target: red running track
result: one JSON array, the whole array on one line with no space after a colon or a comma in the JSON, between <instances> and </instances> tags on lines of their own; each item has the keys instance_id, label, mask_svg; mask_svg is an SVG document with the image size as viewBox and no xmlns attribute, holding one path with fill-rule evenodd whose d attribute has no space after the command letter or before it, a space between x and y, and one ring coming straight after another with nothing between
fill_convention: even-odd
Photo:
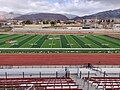
<instances>
[{"instance_id":1,"label":"red running track","mask_svg":"<svg viewBox=\"0 0 120 90\"><path fill-rule=\"evenodd\" d=\"M25 65L81 65L89 63L97 65L100 62L101 65L120 65L120 54L3 54L1 55L0 56L0 65L12 65L16 66L20 65L18 66Z\"/></svg>"}]
</instances>

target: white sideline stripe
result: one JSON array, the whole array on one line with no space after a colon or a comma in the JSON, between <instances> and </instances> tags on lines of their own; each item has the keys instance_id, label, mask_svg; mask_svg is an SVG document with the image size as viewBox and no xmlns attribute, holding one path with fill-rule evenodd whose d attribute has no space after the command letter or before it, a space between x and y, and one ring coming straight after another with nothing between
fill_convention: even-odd
<instances>
[{"instance_id":1,"label":"white sideline stripe","mask_svg":"<svg viewBox=\"0 0 120 90\"><path fill-rule=\"evenodd\" d=\"M21 49L28 50L120 50L120 48L0 48L0 50L23 50Z\"/></svg>"}]
</instances>

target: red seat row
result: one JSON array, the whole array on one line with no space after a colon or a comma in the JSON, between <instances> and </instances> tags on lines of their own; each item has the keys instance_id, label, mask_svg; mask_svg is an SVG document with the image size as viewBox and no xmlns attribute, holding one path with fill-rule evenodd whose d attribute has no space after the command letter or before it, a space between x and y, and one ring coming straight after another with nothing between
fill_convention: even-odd
<instances>
[{"instance_id":1,"label":"red seat row","mask_svg":"<svg viewBox=\"0 0 120 90\"><path fill-rule=\"evenodd\" d=\"M82 89L78 89L78 85L76 85L76 83L71 78L67 78L63 77L61 78L4 78L0 79L0 88L31 88L29 87L33 88L31 87L36 88L36 87L40 88L45 88L45 90L80 90ZM38 89L33 89L36 90Z\"/></svg>"},{"instance_id":2,"label":"red seat row","mask_svg":"<svg viewBox=\"0 0 120 90\"><path fill-rule=\"evenodd\" d=\"M103 88L107 90L120 90L120 77L88 77L90 78L87 77L82 78L86 81L87 81L93 85L94 85L98 88Z\"/></svg>"}]
</instances>

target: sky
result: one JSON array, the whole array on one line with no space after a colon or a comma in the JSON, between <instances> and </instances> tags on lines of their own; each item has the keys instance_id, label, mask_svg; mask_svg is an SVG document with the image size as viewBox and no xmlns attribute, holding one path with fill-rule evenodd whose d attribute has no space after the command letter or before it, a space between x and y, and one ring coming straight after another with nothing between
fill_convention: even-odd
<instances>
[{"instance_id":1,"label":"sky","mask_svg":"<svg viewBox=\"0 0 120 90\"><path fill-rule=\"evenodd\" d=\"M0 11L4 11L11 12L21 13L23 14L31 12L46 13L46 12L49 13L65 13L72 14L80 16L88 15L103 11L110 10L119 9L120 7L120 0L0 0Z\"/></svg>"}]
</instances>

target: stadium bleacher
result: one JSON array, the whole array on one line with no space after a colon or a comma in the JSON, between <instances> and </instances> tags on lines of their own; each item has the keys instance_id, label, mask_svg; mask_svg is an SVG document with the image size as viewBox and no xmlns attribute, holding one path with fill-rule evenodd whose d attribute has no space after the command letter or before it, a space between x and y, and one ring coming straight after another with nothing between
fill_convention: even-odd
<instances>
[{"instance_id":1,"label":"stadium bleacher","mask_svg":"<svg viewBox=\"0 0 120 90\"><path fill-rule=\"evenodd\" d=\"M83 77L84 80L87 81L92 85L97 86L95 87L99 89L110 90L120 90L120 77L93 77L87 78L89 77Z\"/></svg>"},{"instance_id":2,"label":"stadium bleacher","mask_svg":"<svg viewBox=\"0 0 120 90\"><path fill-rule=\"evenodd\" d=\"M52 78L1 78L0 81L0 90L1 90L1 88L8 90L10 89L15 90L81 90L83 89L78 89L78 85L73 81L75 80L72 80L72 79L68 77L69 78L64 77L56 78L50 77Z\"/></svg>"}]
</instances>

